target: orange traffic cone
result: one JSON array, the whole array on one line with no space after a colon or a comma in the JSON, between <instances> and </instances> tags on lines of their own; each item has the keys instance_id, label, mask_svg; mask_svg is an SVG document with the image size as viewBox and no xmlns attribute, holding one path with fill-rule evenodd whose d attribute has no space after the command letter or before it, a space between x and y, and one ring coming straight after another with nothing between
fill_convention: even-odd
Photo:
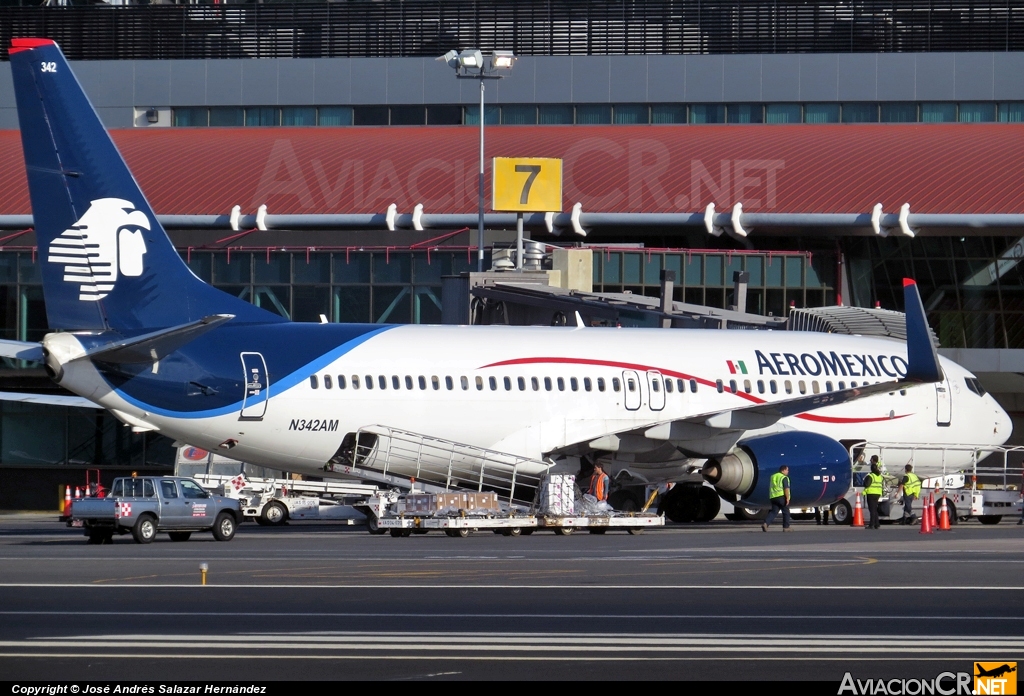
<instances>
[{"instance_id":1,"label":"orange traffic cone","mask_svg":"<svg viewBox=\"0 0 1024 696\"><path fill-rule=\"evenodd\" d=\"M931 534L935 532L931 523L931 516L928 512L928 508L932 507L926 499L925 504L926 508L922 510L922 522L919 534Z\"/></svg>"},{"instance_id":2,"label":"orange traffic cone","mask_svg":"<svg viewBox=\"0 0 1024 696\"><path fill-rule=\"evenodd\" d=\"M935 506L936 498L936 494L931 494L928 500L927 511L932 529L936 529L938 525L936 510Z\"/></svg>"},{"instance_id":3,"label":"orange traffic cone","mask_svg":"<svg viewBox=\"0 0 1024 696\"><path fill-rule=\"evenodd\" d=\"M71 509L72 502L71 501L71 492L70 485L66 485L64 500L61 511L64 517L69 517Z\"/></svg>"},{"instance_id":4,"label":"orange traffic cone","mask_svg":"<svg viewBox=\"0 0 1024 696\"><path fill-rule=\"evenodd\" d=\"M865 526L860 492L858 491L856 495L852 526L855 527L859 527L863 528Z\"/></svg>"},{"instance_id":5,"label":"orange traffic cone","mask_svg":"<svg viewBox=\"0 0 1024 696\"><path fill-rule=\"evenodd\" d=\"M938 529L941 531L950 531L951 529L949 514L946 502L946 495L943 493L942 504L939 514L939 524Z\"/></svg>"}]
</instances>

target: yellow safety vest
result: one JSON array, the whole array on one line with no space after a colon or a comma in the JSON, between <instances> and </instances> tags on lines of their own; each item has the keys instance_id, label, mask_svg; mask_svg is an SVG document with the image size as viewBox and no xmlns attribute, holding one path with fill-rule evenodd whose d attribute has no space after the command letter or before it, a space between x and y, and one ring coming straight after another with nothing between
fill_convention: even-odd
<instances>
[{"instance_id":1,"label":"yellow safety vest","mask_svg":"<svg viewBox=\"0 0 1024 696\"><path fill-rule=\"evenodd\" d=\"M870 473L866 476L868 482L864 490L864 495L877 495L881 496L883 493L883 477L879 474Z\"/></svg>"},{"instance_id":2,"label":"yellow safety vest","mask_svg":"<svg viewBox=\"0 0 1024 696\"><path fill-rule=\"evenodd\" d=\"M904 485L904 492L906 495L919 496L921 489L921 480L914 472L908 472L906 475L907 481Z\"/></svg>"},{"instance_id":3,"label":"yellow safety vest","mask_svg":"<svg viewBox=\"0 0 1024 696\"><path fill-rule=\"evenodd\" d=\"M771 476L770 483L769 498L785 497L784 489L788 483L788 477L780 472L777 472ZM782 483L786 480L786 484Z\"/></svg>"}]
</instances>

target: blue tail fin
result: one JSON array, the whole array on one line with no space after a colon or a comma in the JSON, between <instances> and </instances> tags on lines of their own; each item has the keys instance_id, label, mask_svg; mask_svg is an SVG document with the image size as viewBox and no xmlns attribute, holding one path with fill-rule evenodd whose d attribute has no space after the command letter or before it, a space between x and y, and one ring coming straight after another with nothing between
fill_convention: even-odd
<instances>
[{"instance_id":1,"label":"blue tail fin","mask_svg":"<svg viewBox=\"0 0 1024 696\"><path fill-rule=\"evenodd\" d=\"M45 39L13 39L10 57L40 261L49 328L132 331L169 327L195 321L214 314L232 314L241 322L278 322L282 318L206 285L189 270L174 248L55 42Z\"/></svg>"}]
</instances>

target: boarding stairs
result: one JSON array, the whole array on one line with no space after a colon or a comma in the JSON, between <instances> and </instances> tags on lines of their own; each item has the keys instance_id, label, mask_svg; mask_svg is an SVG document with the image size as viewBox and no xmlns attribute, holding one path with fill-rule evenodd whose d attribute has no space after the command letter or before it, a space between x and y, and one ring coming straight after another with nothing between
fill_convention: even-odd
<instances>
[{"instance_id":1,"label":"boarding stairs","mask_svg":"<svg viewBox=\"0 0 1024 696\"><path fill-rule=\"evenodd\" d=\"M362 427L326 466L328 471L380 484L429 493L441 493L457 491L493 492L512 508L529 508L533 503L536 490L552 463L380 425Z\"/></svg>"}]
</instances>

